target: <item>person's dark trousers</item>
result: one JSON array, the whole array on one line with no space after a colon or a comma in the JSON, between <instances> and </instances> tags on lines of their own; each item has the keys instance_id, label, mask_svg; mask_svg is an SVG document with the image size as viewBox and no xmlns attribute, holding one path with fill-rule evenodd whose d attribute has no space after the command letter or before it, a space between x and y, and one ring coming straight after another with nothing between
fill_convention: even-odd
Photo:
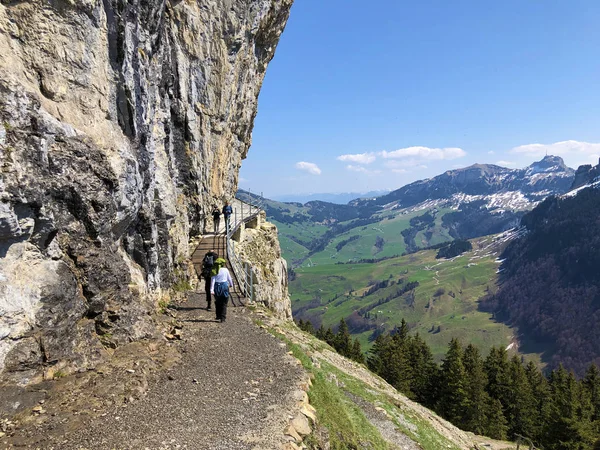
<instances>
[{"instance_id":1,"label":"person's dark trousers","mask_svg":"<svg viewBox=\"0 0 600 450\"><path fill-rule=\"evenodd\" d=\"M228 298L226 297L215 296L216 318L218 320L225 321L226 317Z\"/></svg>"},{"instance_id":2,"label":"person's dark trousers","mask_svg":"<svg viewBox=\"0 0 600 450\"><path fill-rule=\"evenodd\" d=\"M205 289L206 293L207 309L210 309L212 301L211 296L211 277L209 276L205 276Z\"/></svg>"},{"instance_id":3,"label":"person's dark trousers","mask_svg":"<svg viewBox=\"0 0 600 450\"><path fill-rule=\"evenodd\" d=\"M215 235L218 234L219 227L220 223L220 220L218 219L214 221L214 233Z\"/></svg>"}]
</instances>

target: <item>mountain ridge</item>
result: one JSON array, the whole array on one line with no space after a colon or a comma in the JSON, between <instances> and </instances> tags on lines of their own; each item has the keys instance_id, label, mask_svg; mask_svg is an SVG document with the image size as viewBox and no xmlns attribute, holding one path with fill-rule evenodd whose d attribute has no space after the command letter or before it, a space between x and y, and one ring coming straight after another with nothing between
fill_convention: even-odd
<instances>
[{"instance_id":1,"label":"mountain ridge","mask_svg":"<svg viewBox=\"0 0 600 450\"><path fill-rule=\"evenodd\" d=\"M357 206L368 204L383 205L402 208L411 207L427 200L436 200L450 197L455 194L461 193L469 195L489 195L504 192L520 192L531 201L535 201L548 195L566 192L571 185L575 174L574 170L566 166L561 157L548 155L541 160L533 163L524 169L511 169L493 164L474 164L467 167L452 170L448 170L441 174L431 178L416 181L393 191L386 195L368 200L356 200L351 203Z\"/></svg>"}]
</instances>

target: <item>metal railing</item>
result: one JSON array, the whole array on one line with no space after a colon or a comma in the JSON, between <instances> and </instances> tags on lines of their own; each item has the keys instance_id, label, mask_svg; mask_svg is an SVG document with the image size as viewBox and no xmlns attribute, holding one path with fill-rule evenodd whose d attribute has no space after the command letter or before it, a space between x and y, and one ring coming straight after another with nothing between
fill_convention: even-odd
<instances>
[{"instance_id":1,"label":"metal railing","mask_svg":"<svg viewBox=\"0 0 600 450\"><path fill-rule=\"evenodd\" d=\"M226 248L227 256L242 294L251 301L255 301L254 284L253 280L252 267L248 262L242 261L235 251L232 237L237 232L241 225L246 223L253 219L261 213L264 202L261 194L261 198L253 198L254 202L244 201L236 198L236 206L239 206L239 214L238 208L234 208L233 215L233 219L231 223L226 221Z\"/></svg>"}]
</instances>

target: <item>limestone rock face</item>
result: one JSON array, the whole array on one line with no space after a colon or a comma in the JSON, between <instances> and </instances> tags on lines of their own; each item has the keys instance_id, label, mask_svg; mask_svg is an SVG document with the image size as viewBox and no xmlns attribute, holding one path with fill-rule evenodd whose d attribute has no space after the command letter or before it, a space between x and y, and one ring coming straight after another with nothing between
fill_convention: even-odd
<instances>
[{"instance_id":1,"label":"limestone rock face","mask_svg":"<svg viewBox=\"0 0 600 450\"><path fill-rule=\"evenodd\" d=\"M253 269L252 276L254 287L254 296L257 301L264 303L266 307L273 311L278 318L286 320L292 320L291 302L288 291L287 262L282 258L276 225L266 222L264 210L253 226L244 228L238 243L234 243L236 252L243 262L248 262Z\"/></svg>"},{"instance_id":2,"label":"limestone rock face","mask_svg":"<svg viewBox=\"0 0 600 450\"><path fill-rule=\"evenodd\" d=\"M583 165L579 166L575 174L575 177L571 189L575 189L585 185L591 183L600 178L600 159L598 165L594 166L590 165Z\"/></svg>"},{"instance_id":3,"label":"limestone rock face","mask_svg":"<svg viewBox=\"0 0 600 450\"><path fill-rule=\"evenodd\" d=\"M239 167L249 148L259 92L265 72L287 19L292 0L35 0L24 2L0 2L0 235L0 372L25 380L41 364L78 368L90 366L114 346L155 333L149 317L157 297L172 284L174 273L188 256L190 237L201 233L210 204L232 197L237 188Z\"/></svg>"}]
</instances>

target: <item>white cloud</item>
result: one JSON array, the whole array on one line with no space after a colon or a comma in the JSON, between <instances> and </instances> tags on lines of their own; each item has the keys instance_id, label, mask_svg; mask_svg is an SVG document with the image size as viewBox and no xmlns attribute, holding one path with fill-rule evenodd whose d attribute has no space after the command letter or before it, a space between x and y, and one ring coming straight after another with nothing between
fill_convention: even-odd
<instances>
[{"instance_id":1,"label":"white cloud","mask_svg":"<svg viewBox=\"0 0 600 450\"><path fill-rule=\"evenodd\" d=\"M295 165L296 168L300 170L306 171L311 174L315 175L319 175L321 174L321 170L316 164L308 162L297 162Z\"/></svg>"},{"instance_id":2,"label":"white cloud","mask_svg":"<svg viewBox=\"0 0 600 450\"><path fill-rule=\"evenodd\" d=\"M500 160L501 161L497 161L495 164L499 166L508 167L514 166L517 164L515 163L510 161Z\"/></svg>"},{"instance_id":3,"label":"white cloud","mask_svg":"<svg viewBox=\"0 0 600 450\"><path fill-rule=\"evenodd\" d=\"M550 155L565 156L587 156L591 157L596 154L600 153L600 143L590 143L571 140L552 143L554 144L533 144L523 145L513 148L508 152L536 156L542 156L546 154Z\"/></svg>"},{"instance_id":4,"label":"white cloud","mask_svg":"<svg viewBox=\"0 0 600 450\"><path fill-rule=\"evenodd\" d=\"M392 152L383 151L379 153L384 159L392 159L415 158L419 160L450 160L460 158L466 156L466 152L460 148L431 148L420 146L414 146L391 151Z\"/></svg>"},{"instance_id":5,"label":"white cloud","mask_svg":"<svg viewBox=\"0 0 600 450\"><path fill-rule=\"evenodd\" d=\"M363 173L371 175L381 173L381 171L377 170L369 170L364 167L355 165L348 165L347 164L346 169L351 171Z\"/></svg>"},{"instance_id":6,"label":"white cloud","mask_svg":"<svg viewBox=\"0 0 600 450\"><path fill-rule=\"evenodd\" d=\"M491 155L495 154L495 152L490 150L491 151L486 152Z\"/></svg>"},{"instance_id":7,"label":"white cloud","mask_svg":"<svg viewBox=\"0 0 600 450\"><path fill-rule=\"evenodd\" d=\"M405 169L392 169L392 172L402 174L407 173L407 170Z\"/></svg>"},{"instance_id":8,"label":"white cloud","mask_svg":"<svg viewBox=\"0 0 600 450\"><path fill-rule=\"evenodd\" d=\"M341 161L347 162L351 162L361 164L370 164L376 160L375 154L371 152L372 153L352 154L347 154L338 156L337 159Z\"/></svg>"}]
</instances>

